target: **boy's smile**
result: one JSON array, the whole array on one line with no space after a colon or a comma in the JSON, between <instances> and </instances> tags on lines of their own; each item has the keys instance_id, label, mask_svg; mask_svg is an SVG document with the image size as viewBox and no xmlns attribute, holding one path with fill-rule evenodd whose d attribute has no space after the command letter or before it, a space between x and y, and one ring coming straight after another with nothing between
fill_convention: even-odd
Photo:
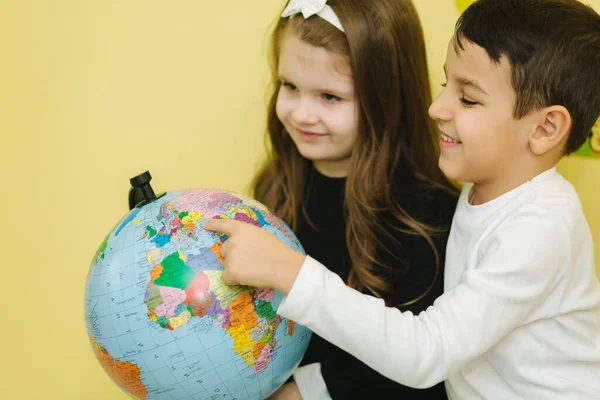
<instances>
[{"instance_id":1,"label":"boy's smile","mask_svg":"<svg viewBox=\"0 0 600 400\"><path fill-rule=\"evenodd\" d=\"M431 117L437 121L441 135L440 144L441 152L439 164L444 173L450 178L464 182L472 182L476 184L478 202L486 202L528 180L522 175L529 170L532 155L528 142L530 134L535 128L535 120L530 114L516 121L513 116L516 99L516 94L511 83L511 66L505 57L501 58L499 63L494 63L483 48L464 39L462 41L462 50L453 37L449 43L445 67L447 82L444 89L431 106L429 112Z\"/></svg>"},{"instance_id":2,"label":"boy's smile","mask_svg":"<svg viewBox=\"0 0 600 400\"><path fill-rule=\"evenodd\" d=\"M439 143L441 148L448 148L453 147L458 144L459 144L463 143L453 138L442 132L441 133L440 141Z\"/></svg>"}]
</instances>

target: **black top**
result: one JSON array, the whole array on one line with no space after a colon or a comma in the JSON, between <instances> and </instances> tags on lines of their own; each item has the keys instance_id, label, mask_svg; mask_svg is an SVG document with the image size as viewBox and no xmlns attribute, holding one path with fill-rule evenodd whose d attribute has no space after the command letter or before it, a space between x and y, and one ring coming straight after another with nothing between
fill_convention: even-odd
<instances>
[{"instance_id":1,"label":"black top","mask_svg":"<svg viewBox=\"0 0 600 400\"><path fill-rule=\"evenodd\" d=\"M316 228L312 227L301 212L296 234L307 254L320 262L347 282L350 271L349 254L345 239L344 194L345 178L329 178L313 170L305 198L305 207L310 220ZM351 355L314 334L301 365L320 362L322 375L333 400L354 399L447 399L443 382L431 388L419 390L401 385L381 375ZM397 201L409 215L417 221L448 229L443 233L432 236L440 258L440 272L433 288L423 299L406 307L398 307L402 311L411 310L415 315L424 310L443 293L443 264L448 233L457 200L455 196L415 180L408 184L402 183L402 193L397 193ZM435 275L435 255L423 237L393 231L390 225L389 229L401 244L390 250L404 261L403 265L383 251L376 252L383 264L392 267L398 266L395 273L386 273L385 277L392 285L393 291L385 300L388 305L397 305L419 297L430 285ZM383 217L382 222L383 226L394 220Z\"/></svg>"}]
</instances>

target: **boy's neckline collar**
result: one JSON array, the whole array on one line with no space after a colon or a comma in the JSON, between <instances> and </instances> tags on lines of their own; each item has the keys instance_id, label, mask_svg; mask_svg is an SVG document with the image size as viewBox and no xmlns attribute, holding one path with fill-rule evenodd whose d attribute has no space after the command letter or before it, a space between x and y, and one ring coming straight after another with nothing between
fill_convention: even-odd
<instances>
[{"instance_id":1,"label":"boy's neckline collar","mask_svg":"<svg viewBox=\"0 0 600 400\"><path fill-rule=\"evenodd\" d=\"M474 193L473 188L474 190L475 185L471 183L465 199L467 207L471 209L481 209L495 207L496 203L501 203L511 198L514 194L518 193L531 184L534 183L540 182L553 177L558 174L556 166L554 166L537 175L531 179L524 182L520 185L508 191L493 199L482 204L472 205Z\"/></svg>"}]
</instances>

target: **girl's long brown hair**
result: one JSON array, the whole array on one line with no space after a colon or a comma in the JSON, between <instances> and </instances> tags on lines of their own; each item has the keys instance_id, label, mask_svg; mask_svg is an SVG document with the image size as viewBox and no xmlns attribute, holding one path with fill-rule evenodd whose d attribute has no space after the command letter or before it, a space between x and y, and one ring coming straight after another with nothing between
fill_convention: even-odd
<instances>
[{"instance_id":1,"label":"girl's long brown hair","mask_svg":"<svg viewBox=\"0 0 600 400\"><path fill-rule=\"evenodd\" d=\"M303 198L312 161L302 157L277 116L275 108L280 87L278 75L279 52L284 35L293 34L308 44L323 48L348 60L352 73L358 110L358 134L345 187L345 201L347 216L346 240L350 254L352 266L348 284L358 290L366 290L379 297L384 297L392 289L376 270L397 268L380 264L376 256L377 251L386 251L379 246L382 237L396 241L381 223L382 215L392 215L396 222L392 226L405 226L404 232L421 236L429 243L436 258L436 278L439 271L440 260L431 236L437 228L417 221L405 212L396 199L397 194L408 180L419 180L453 193L457 190L438 168L437 134L434 123L427 115L431 97L423 33L417 13L410 0L331 0L327 3L334 9L344 28L345 34L317 15L305 20L301 15L279 19L272 36L271 49L272 94L268 108L267 133L269 156L252 183L254 197L268 206L295 230L299 213L303 211ZM402 305L408 305L423 298L435 283L433 278L430 288L419 297Z\"/></svg>"}]
</instances>

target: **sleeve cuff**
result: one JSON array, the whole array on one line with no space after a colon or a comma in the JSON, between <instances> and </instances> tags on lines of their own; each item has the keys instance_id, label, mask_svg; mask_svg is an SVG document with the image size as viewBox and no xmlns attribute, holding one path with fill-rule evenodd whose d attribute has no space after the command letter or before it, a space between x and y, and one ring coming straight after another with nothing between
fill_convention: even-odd
<instances>
[{"instance_id":1,"label":"sleeve cuff","mask_svg":"<svg viewBox=\"0 0 600 400\"><path fill-rule=\"evenodd\" d=\"M315 363L303 366L296 369L293 375L297 386L303 399L310 400L331 400L326 384L321 373L321 363Z\"/></svg>"},{"instance_id":2,"label":"sleeve cuff","mask_svg":"<svg viewBox=\"0 0 600 400\"><path fill-rule=\"evenodd\" d=\"M310 310L311 303L319 297L315 295L323 285L323 269L327 270L324 266L314 259L307 255L304 261L293 285L288 295L283 298L276 313L282 316L304 325L308 324L311 315Z\"/></svg>"}]
</instances>

